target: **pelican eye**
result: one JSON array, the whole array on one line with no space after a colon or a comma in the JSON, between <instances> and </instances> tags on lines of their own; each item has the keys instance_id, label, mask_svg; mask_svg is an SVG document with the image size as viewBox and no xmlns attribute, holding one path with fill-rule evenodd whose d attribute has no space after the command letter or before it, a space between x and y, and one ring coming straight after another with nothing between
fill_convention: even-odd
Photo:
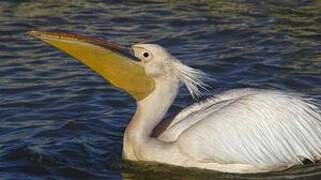
<instances>
[{"instance_id":1,"label":"pelican eye","mask_svg":"<svg viewBox=\"0 0 321 180\"><path fill-rule=\"evenodd\" d=\"M143 55L146 59L147 58L150 56L148 52L144 52Z\"/></svg>"}]
</instances>

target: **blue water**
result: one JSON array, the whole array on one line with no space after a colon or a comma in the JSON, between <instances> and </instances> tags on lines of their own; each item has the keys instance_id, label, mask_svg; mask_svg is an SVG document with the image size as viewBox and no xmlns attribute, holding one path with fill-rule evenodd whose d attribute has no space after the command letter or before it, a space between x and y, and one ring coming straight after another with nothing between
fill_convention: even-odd
<instances>
[{"instance_id":1,"label":"blue water","mask_svg":"<svg viewBox=\"0 0 321 180\"><path fill-rule=\"evenodd\" d=\"M129 46L136 43L155 43L161 45L187 65L201 69L212 77L212 86L206 95L233 88L250 87L276 89L305 93L312 96L321 102L321 1L278 0L258 1L242 0L194 1L190 0L180 1L135 0L130 1L76 0L60 0L54 1L0 0L0 179L7 179L123 179L229 179L233 178L246 179L271 179L298 178L321 179L321 163L309 164L281 172L256 175L236 175L147 164L130 164L121 160L123 131L135 110L135 101L125 94L113 88L101 78L76 61L60 52L38 41L25 37L23 33L28 30L35 29L50 31L63 31L101 38ZM183 87L169 113L174 114L194 101Z\"/></svg>"}]
</instances>

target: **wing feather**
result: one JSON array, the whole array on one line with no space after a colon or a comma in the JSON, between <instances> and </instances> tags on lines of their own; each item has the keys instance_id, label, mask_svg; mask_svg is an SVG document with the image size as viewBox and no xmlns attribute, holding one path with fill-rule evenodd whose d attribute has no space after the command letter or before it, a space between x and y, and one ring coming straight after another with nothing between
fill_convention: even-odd
<instances>
[{"instance_id":1,"label":"wing feather","mask_svg":"<svg viewBox=\"0 0 321 180\"><path fill-rule=\"evenodd\" d=\"M300 95L278 92L280 91L260 90L234 90L221 95L202 104L197 105L201 107L190 107L190 114L186 111L171 123L169 127L160 137L161 140L168 141L176 141L183 153L201 162L238 163L255 165L264 167L271 166L289 166L302 163L304 159L315 161L321 158L321 115L319 107L311 100Z\"/></svg>"}]
</instances>

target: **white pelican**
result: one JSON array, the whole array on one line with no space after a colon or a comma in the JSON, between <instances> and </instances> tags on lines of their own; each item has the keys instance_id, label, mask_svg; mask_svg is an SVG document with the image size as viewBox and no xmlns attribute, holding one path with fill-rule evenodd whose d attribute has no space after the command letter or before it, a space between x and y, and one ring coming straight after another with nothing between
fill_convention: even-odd
<instances>
[{"instance_id":1,"label":"white pelican","mask_svg":"<svg viewBox=\"0 0 321 180\"><path fill-rule=\"evenodd\" d=\"M271 90L243 89L230 90L184 109L169 123L155 131L155 127L159 124L173 102L179 90L181 83L187 87L192 96L196 97L200 95L199 88L204 87L205 74L200 71L184 65L159 45L149 44L138 44L131 47L133 55L124 52L129 49L104 41L72 34L35 31L28 31L28 35L35 37L65 52L89 67L116 87L125 91L137 101L137 110L125 131L123 146L123 159L135 161L148 161L187 167L193 167L233 173L256 173L281 170L296 165L302 164L303 160L307 159L313 162L319 160L321 156L321 115L319 107L314 100L300 95Z\"/></svg>"}]
</instances>

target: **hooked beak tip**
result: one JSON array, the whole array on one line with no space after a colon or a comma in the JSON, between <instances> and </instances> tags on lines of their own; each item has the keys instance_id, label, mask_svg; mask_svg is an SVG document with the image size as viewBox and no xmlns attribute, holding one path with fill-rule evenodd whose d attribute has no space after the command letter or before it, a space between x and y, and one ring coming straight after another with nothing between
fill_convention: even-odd
<instances>
[{"instance_id":1,"label":"hooked beak tip","mask_svg":"<svg viewBox=\"0 0 321 180\"><path fill-rule=\"evenodd\" d=\"M36 37L39 37L41 35L40 31L32 30L28 31L24 33L26 36Z\"/></svg>"}]
</instances>

